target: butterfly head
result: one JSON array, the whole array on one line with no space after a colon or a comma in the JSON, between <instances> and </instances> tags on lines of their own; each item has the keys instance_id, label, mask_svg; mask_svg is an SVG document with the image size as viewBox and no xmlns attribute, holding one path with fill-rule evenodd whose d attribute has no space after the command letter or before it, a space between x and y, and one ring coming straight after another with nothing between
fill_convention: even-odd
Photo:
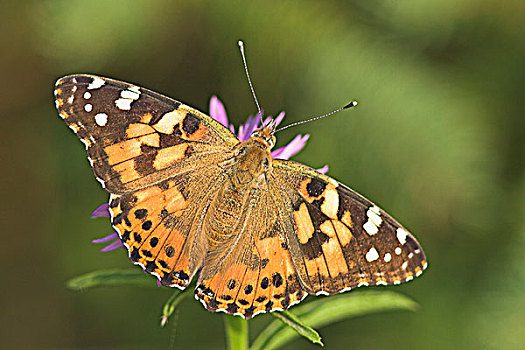
<instances>
[{"instance_id":1,"label":"butterfly head","mask_svg":"<svg viewBox=\"0 0 525 350\"><path fill-rule=\"evenodd\" d=\"M270 150L274 147L276 140L275 135L274 137L275 129L275 125L272 121L270 123L263 127L252 132L250 139L253 139L258 141L267 145L268 149Z\"/></svg>"}]
</instances>

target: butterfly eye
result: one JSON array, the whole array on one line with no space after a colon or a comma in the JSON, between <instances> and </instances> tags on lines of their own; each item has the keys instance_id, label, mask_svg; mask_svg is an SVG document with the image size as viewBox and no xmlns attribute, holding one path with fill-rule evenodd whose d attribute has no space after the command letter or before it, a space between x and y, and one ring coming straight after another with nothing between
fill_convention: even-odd
<instances>
[{"instance_id":1,"label":"butterfly eye","mask_svg":"<svg viewBox=\"0 0 525 350\"><path fill-rule=\"evenodd\" d=\"M247 147L242 147L244 148L240 148L236 151L235 156L239 156L245 154L246 152Z\"/></svg>"}]
</instances>

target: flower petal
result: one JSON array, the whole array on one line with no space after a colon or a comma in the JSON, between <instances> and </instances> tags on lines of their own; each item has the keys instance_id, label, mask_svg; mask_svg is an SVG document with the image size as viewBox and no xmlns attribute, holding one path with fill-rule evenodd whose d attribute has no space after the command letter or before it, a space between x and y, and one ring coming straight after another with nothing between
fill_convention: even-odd
<instances>
[{"instance_id":1,"label":"flower petal","mask_svg":"<svg viewBox=\"0 0 525 350\"><path fill-rule=\"evenodd\" d=\"M124 248L124 247L123 243L119 240L116 240L100 250L102 252L107 252L115 250L120 248Z\"/></svg>"},{"instance_id":2,"label":"flower petal","mask_svg":"<svg viewBox=\"0 0 525 350\"><path fill-rule=\"evenodd\" d=\"M104 217L110 218L109 208L109 204L108 203L104 203L95 209L91 215L91 218Z\"/></svg>"},{"instance_id":3,"label":"flower petal","mask_svg":"<svg viewBox=\"0 0 525 350\"><path fill-rule=\"evenodd\" d=\"M97 239L90 241L93 243L101 243L111 241L119 238L119 237L117 233L118 232L114 232L102 238Z\"/></svg>"},{"instance_id":4,"label":"flower petal","mask_svg":"<svg viewBox=\"0 0 525 350\"><path fill-rule=\"evenodd\" d=\"M303 135L298 135L287 145L276 150L272 152L272 158L288 159L298 153L305 146L307 141L309 137L309 134Z\"/></svg>"},{"instance_id":5,"label":"flower petal","mask_svg":"<svg viewBox=\"0 0 525 350\"><path fill-rule=\"evenodd\" d=\"M275 127L277 127L282 121L284 119L285 113L283 110L275 119L274 122Z\"/></svg>"},{"instance_id":6,"label":"flower petal","mask_svg":"<svg viewBox=\"0 0 525 350\"><path fill-rule=\"evenodd\" d=\"M274 119L270 116L269 116L263 120L261 126L261 128L265 126L269 126L267 125Z\"/></svg>"},{"instance_id":7,"label":"flower petal","mask_svg":"<svg viewBox=\"0 0 525 350\"><path fill-rule=\"evenodd\" d=\"M250 138L251 134L255 128L256 122L255 124L256 118L257 117L249 116L245 124L241 125L239 128L239 138L242 142Z\"/></svg>"},{"instance_id":8,"label":"flower petal","mask_svg":"<svg viewBox=\"0 0 525 350\"><path fill-rule=\"evenodd\" d=\"M329 169L328 165L326 165L321 168L316 170L319 172L323 174L326 174L329 170Z\"/></svg>"},{"instance_id":9,"label":"flower petal","mask_svg":"<svg viewBox=\"0 0 525 350\"><path fill-rule=\"evenodd\" d=\"M219 122L226 127L228 127L228 118L225 109L224 105L222 103L216 96L212 96L210 100L209 110L210 112L210 116Z\"/></svg>"},{"instance_id":10,"label":"flower petal","mask_svg":"<svg viewBox=\"0 0 525 350\"><path fill-rule=\"evenodd\" d=\"M244 141L248 138L246 138L246 134L244 130L245 130L245 125L243 124L239 126L239 131L237 135L240 141Z\"/></svg>"}]
</instances>

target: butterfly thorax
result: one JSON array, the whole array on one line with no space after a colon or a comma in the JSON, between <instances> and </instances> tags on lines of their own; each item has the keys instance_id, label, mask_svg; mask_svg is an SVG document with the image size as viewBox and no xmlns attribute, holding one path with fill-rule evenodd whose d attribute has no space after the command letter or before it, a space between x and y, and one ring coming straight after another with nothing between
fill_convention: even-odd
<instances>
[{"instance_id":1,"label":"butterfly thorax","mask_svg":"<svg viewBox=\"0 0 525 350\"><path fill-rule=\"evenodd\" d=\"M270 151L273 146L275 138L269 133L270 139L263 134L259 134L259 132L266 132L266 128L255 131L249 139L240 143L233 148L232 157L226 161L226 172L229 178L228 185L237 191L242 191L251 188L267 189L266 179L268 174L272 169L272 160Z\"/></svg>"}]
</instances>

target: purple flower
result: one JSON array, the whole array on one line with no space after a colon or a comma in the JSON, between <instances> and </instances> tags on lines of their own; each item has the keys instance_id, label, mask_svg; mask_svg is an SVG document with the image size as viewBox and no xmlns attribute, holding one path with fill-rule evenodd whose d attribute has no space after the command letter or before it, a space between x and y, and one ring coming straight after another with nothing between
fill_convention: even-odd
<instances>
[{"instance_id":1,"label":"purple flower","mask_svg":"<svg viewBox=\"0 0 525 350\"><path fill-rule=\"evenodd\" d=\"M216 96L212 96L210 100L210 116L235 133L242 142L249 139L253 131L269 122L272 118L267 116L261 124L261 115L249 116L247 120L244 124L239 126L238 132L236 133L233 125L228 123L228 117L224 105ZM298 135L290 142L286 145L271 152L273 158L288 159L298 153L306 144L310 134ZM115 231L109 235L92 241L92 243L101 243L112 242L99 251L108 252L124 247L117 234ZM109 208L108 204L102 204L91 214L91 218L104 217L110 218ZM275 126L278 126L283 120L285 113L281 112L275 119ZM328 171L328 166L326 165L318 171L324 174Z\"/></svg>"},{"instance_id":2,"label":"purple flower","mask_svg":"<svg viewBox=\"0 0 525 350\"><path fill-rule=\"evenodd\" d=\"M215 96L210 99L210 116L235 133L242 142L249 139L253 131L259 127L268 123L272 118L267 116L261 124L261 116L259 113L255 116L249 116L246 122L242 125L240 125L237 134L235 131L234 126L228 123L228 119L225 108L221 101ZM304 135L298 135L289 143L287 145L272 151L272 158L288 159L298 153L305 146L309 136L308 134ZM283 120L285 113L281 112L275 119L275 126L278 126Z\"/></svg>"}]
</instances>

